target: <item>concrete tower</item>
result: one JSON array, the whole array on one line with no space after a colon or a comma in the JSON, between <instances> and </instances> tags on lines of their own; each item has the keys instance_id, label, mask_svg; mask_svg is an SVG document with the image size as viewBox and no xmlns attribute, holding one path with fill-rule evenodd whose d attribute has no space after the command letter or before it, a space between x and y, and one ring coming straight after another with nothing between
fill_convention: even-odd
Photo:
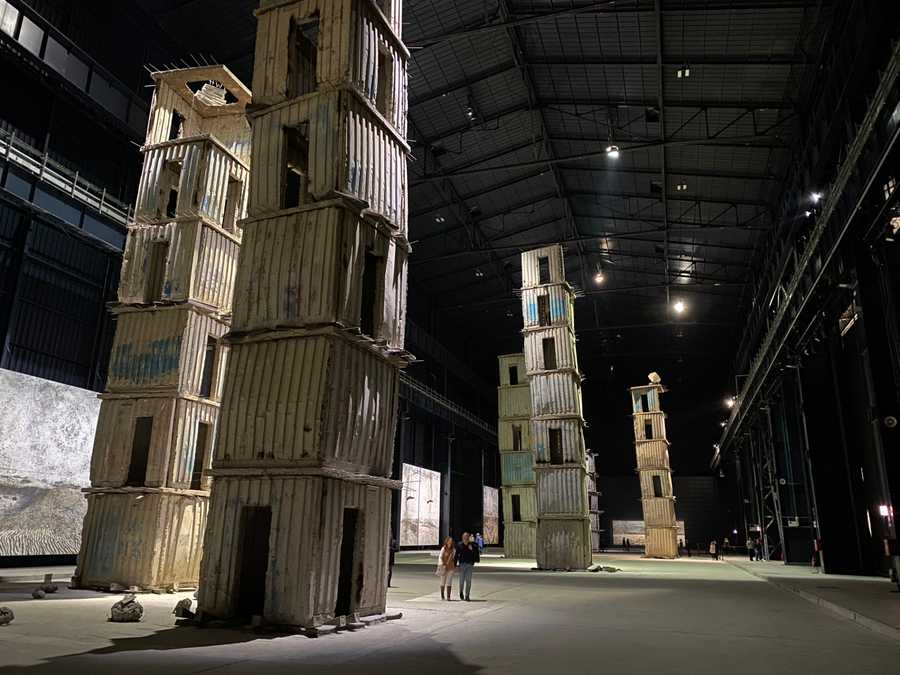
<instances>
[{"instance_id":1,"label":"concrete tower","mask_svg":"<svg viewBox=\"0 0 900 675\"><path fill-rule=\"evenodd\" d=\"M410 358L403 348L408 244L407 238L406 49L400 40L401 0L265 0L259 9L251 113L254 167L250 177L250 214L244 225L244 245L238 271L221 421L213 461L214 482L201 573L199 607L202 617L261 617L266 623L308 627L384 612L392 493L401 483L390 479L400 369Z\"/></svg>"},{"instance_id":2,"label":"concrete tower","mask_svg":"<svg viewBox=\"0 0 900 675\"><path fill-rule=\"evenodd\" d=\"M649 375L650 384L631 388L637 466L640 482L645 530L645 553L646 557L677 558L677 527L674 505L675 499L673 492L665 426L665 414L660 407L660 394L667 390L661 385L659 376L655 372Z\"/></svg>"},{"instance_id":3,"label":"concrete tower","mask_svg":"<svg viewBox=\"0 0 900 675\"><path fill-rule=\"evenodd\" d=\"M504 551L507 558L534 558L537 517L534 470L534 454L531 441L531 399L524 353L499 356L500 374L500 385L498 389L498 438L501 461L501 471L504 524Z\"/></svg>"},{"instance_id":4,"label":"concrete tower","mask_svg":"<svg viewBox=\"0 0 900 675\"><path fill-rule=\"evenodd\" d=\"M590 520L588 506L587 464L583 432L581 390L581 375L578 368L574 324L574 291L566 281L562 246L555 245L522 253L522 301L524 321L524 351L532 405L531 436L535 451L535 465L537 508L536 554L539 569L585 569L591 562Z\"/></svg>"},{"instance_id":5,"label":"concrete tower","mask_svg":"<svg viewBox=\"0 0 900 675\"><path fill-rule=\"evenodd\" d=\"M153 73L155 86L134 220L129 227L118 297L116 331L93 451L88 504L75 580L79 586L107 588L113 583L149 590L196 586L208 505L210 451L219 413L221 384L226 352L220 341L228 326L241 234L238 224L244 214L248 187L250 129L244 112L251 93L224 67L214 66Z\"/></svg>"}]
</instances>

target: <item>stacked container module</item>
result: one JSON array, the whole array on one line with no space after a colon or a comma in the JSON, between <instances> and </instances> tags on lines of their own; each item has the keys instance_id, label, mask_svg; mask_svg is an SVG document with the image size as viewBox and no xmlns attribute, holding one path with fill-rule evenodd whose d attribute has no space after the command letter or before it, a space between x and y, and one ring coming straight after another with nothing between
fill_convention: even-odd
<instances>
[{"instance_id":1,"label":"stacked container module","mask_svg":"<svg viewBox=\"0 0 900 675\"><path fill-rule=\"evenodd\" d=\"M534 454L531 441L531 399L524 353L499 356L500 382L498 389L498 437L501 461L501 471L504 523L504 554L510 558L534 558L537 517L534 470Z\"/></svg>"},{"instance_id":2,"label":"stacked container module","mask_svg":"<svg viewBox=\"0 0 900 675\"><path fill-rule=\"evenodd\" d=\"M318 630L323 623L338 624L385 611L392 492L401 483L390 478L400 369L411 360L404 348L407 261L406 66L409 54L399 37L402 21L400 0L266 0L256 12L258 22L251 113L254 167L250 177L250 215L244 224L244 246L238 270L221 420L213 461L214 482L201 573L199 604L201 618L257 617L264 623Z\"/></svg>"},{"instance_id":3,"label":"stacked container module","mask_svg":"<svg viewBox=\"0 0 900 675\"><path fill-rule=\"evenodd\" d=\"M596 553L601 551L601 539L602 531L600 525L600 518L603 512L600 508L599 503L600 494L597 485L596 462L596 456L588 451L587 458L587 470L588 492L590 524L591 536L591 548L592 552Z\"/></svg>"},{"instance_id":4,"label":"stacked container module","mask_svg":"<svg viewBox=\"0 0 900 675\"><path fill-rule=\"evenodd\" d=\"M220 407L221 386L227 351L221 339L228 329L241 234L238 224L247 211L250 129L245 110L251 94L225 67L211 66L153 73L155 87L134 222L130 223L116 305L117 327L95 440L80 554L74 581L77 586L107 589L114 584L148 591L196 587L208 510L210 479L207 471Z\"/></svg>"},{"instance_id":5,"label":"stacked container module","mask_svg":"<svg viewBox=\"0 0 900 675\"><path fill-rule=\"evenodd\" d=\"M631 388L637 466L640 482L645 530L645 557L676 558L678 553L676 518L674 504L675 500L672 484L665 424L666 417L660 406L660 395L666 390L661 384L657 375L650 374L650 384Z\"/></svg>"},{"instance_id":6,"label":"stacked container module","mask_svg":"<svg viewBox=\"0 0 900 675\"><path fill-rule=\"evenodd\" d=\"M581 375L578 368L574 322L574 291L566 281L562 246L555 245L522 253L522 291L524 350L532 403L531 436L535 451L536 500L537 506L536 557L539 569L584 569L591 563L591 542L588 503L587 462L583 434L584 425L581 396Z\"/></svg>"}]
</instances>

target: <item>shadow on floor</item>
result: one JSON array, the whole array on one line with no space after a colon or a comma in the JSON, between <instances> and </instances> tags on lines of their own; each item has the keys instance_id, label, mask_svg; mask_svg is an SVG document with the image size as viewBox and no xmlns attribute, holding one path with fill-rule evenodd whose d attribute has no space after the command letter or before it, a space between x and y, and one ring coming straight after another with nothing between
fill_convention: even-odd
<instances>
[{"instance_id":1,"label":"shadow on floor","mask_svg":"<svg viewBox=\"0 0 900 675\"><path fill-rule=\"evenodd\" d=\"M186 673L226 671L230 674L318 673L327 672L331 675L355 674L371 668L394 675L420 675L423 670L432 675L475 675L484 669L461 661L447 646L430 637L418 635L413 639L396 640L396 633L374 649L371 637L383 627L377 625L355 633L344 633L312 639L300 635L268 634L236 629L202 628L184 626L163 629L148 635L111 639L112 645L83 652L54 657L36 665L0 667L0 674L25 673L32 675L56 673L102 675L126 671L172 675ZM286 637L293 642L287 647L280 645L269 650L250 643ZM213 651L197 652L204 647L219 648Z\"/></svg>"}]
</instances>

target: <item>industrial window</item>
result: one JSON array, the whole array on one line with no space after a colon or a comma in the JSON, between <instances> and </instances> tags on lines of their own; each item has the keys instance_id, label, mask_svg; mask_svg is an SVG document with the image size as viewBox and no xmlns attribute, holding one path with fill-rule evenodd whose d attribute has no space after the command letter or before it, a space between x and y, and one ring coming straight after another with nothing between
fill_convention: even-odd
<instances>
[{"instance_id":1,"label":"industrial window","mask_svg":"<svg viewBox=\"0 0 900 675\"><path fill-rule=\"evenodd\" d=\"M393 80L393 75L394 61L390 54L380 48L377 53L377 75L375 97L375 104L376 108L384 117L388 118L392 112Z\"/></svg>"},{"instance_id":2,"label":"industrial window","mask_svg":"<svg viewBox=\"0 0 900 675\"><path fill-rule=\"evenodd\" d=\"M213 336L208 337L204 354L203 365L200 386L200 396L207 398L211 397L216 352L217 346L217 339Z\"/></svg>"},{"instance_id":3,"label":"industrial window","mask_svg":"<svg viewBox=\"0 0 900 675\"><path fill-rule=\"evenodd\" d=\"M150 244L149 253L149 262L147 270L145 294L146 302L150 303L158 301L162 299L166 274L166 270L169 247L168 242L154 242Z\"/></svg>"},{"instance_id":4,"label":"industrial window","mask_svg":"<svg viewBox=\"0 0 900 675\"><path fill-rule=\"evenodd\" d=\"M562 430L559 428L552 428L548 430L549 441L550 459L550 464L564 464L564 459L562 447Z\"/></svg>"},{"instance_id":5,"label":"industrial window","mask_svg":"<svg viewBox=\"0 0 900 675\"><path fill-rule=\"evenodd\" d=\"M518 371L517 366L510 366L508 370L509 376L509 383L512 387L518 384Z\"/></svg>"},{"instance_id":6,"label":"industrial window","mask_svg":"<svg viewBox=\"0 0 900 675\"><path fill-rule=\"evenodd\" d=\"M653 491L654 497L659 498L663 497L663 494L661 478L659 475L653 475L652 478Z\"/></svg>"},{"instance_id":7,"label":"industrial window","mask_svg":"<svg viewBox=\"0 0 900 675\"><path fill-rule=\"evenodd\" d=\"M537 297L538 322L540 326L549 326L551 322L549 304L549 296L545 294Z\"/></svg>"},{"instance_id":8,"label":"industrial window","mask_svg":"<svg viewBox=\"0 0 900 675\"><path fill-rule=\"evenodd\" d=\"M361 332L371 337L376 337L376 321L380 307L378 295L378 280L383 258L374 254L371 250L366 251L362 279L360 314L360 326Z\"/></svg>"},{"instance_id":9,"label":"industrial window","mask_svg":"<svg viewBox=\"0 0 900 675\"><path fill-rule=\"evenodd\" d=\"M163 169L159 184L160 196L160 202L165 201L165 210L164 215L168 218L175 218L177 214L178 201L181 171L181 163L178 161L167 161ZM163 216L157 210L157 217Z\"/></svg>"},{"instance_id":10,"label":"industrial window","mask_svg":"<svg viewBox=\"0 0 900 675\"><path fill-rule=\"evenodd\" d=\"M640 395L641 410L645 412L649 410L649 399L648 394L645 393Z\"/></svg>"},{"instance_id":11,"label":"industrial window","mask_svg":"<svg viewBox=\"0 0 900 675\"><path fill-rule=\"evenodd\" d=\"M512 522L519 522L522 520L521 513L521 500L520 495L516 494L511 495L512 517Z\"/></svg>"},{"instance_id":12,"label":"industrial window","mask_svg":"<svg viewBox=\"0 0 900 675\"><path fill-rule=\"evenodd\" d=\"M653 428L652 421L648 420L644 420L644 439L653 439Z\"/></svg>"},{"instance_id":13,"label":"industrial window","mask_svg":"<svg viewBox=\"0 0 900 675\"><path fill-rule=\"evenodd\" d=\"M206 463L208 448L210 425L206 423L200 422L197 426L196 442L195 445L192 471L190 489L194 490L198 490L202 489L202 476Z\"/></svg>"},{"instance_id":14,"label":"industrial window","mask_svg":"<svg viewBox=\"0 0 900 675\"><path fill-rule=\"evenodd\" d=\"M222 221L223 228L229 231L233 231L236 227L240 208L239 208L243 191L243 182L233 177L229 177L225 198L225 203Z\"/></svg>"},{"instance_id":15,"label":"industrial window","mask_svg":"<svg viewBox=\"0 0 900 675\"><path fill-rule=\"evenodd\" d=\"M143 486L145 482L152 437L153 417L137 417L135 422L131 456L126 483L127 486Z\"/></svg>"},{"instance_id":16,"label":"industrial window","mask_svg":"<svg viewBox=\"0 0 900 675\"><path fill-rule=\"evenodd\" d=\"M282 199L282 208L294 208L302 205L310 201L309 190L309 149L308 136L303 129L309 126L304 124L304 128L298 127L285 128L284 147L284 169Z\"/></svg>"},{"instance_id":17,"label":"industrial window","mask_svg":"<svg viewBox=\"0 0 900 675\"><path fill-rule=\"evenodd\" d=\"M543 256L538 258L539 274L539 284L546 284L550 283L550 278L549 257Z\"/></svg>"},{"instance_id":18,"label":"industrial window","mask_svg":"<svg viewBox=\"0 0 900 675\"><path fill-rule=\"evenodd\" d=\"M185 117L176 110L174 108L171 113L168 140L175 140L182 137Z\"/></svg>"},{"instance_id":19,"label":"industrial window","mask_svg":"<svg viewBox=\"0 0 900 675\"><path fill-rule=\"evenodd\" d=\"M545 338L542 340L543 356L544 370L553 370L557 368L557 363L555 347L555 338Z\"/></svg>"},{"instance_id":20,"label":"industrial window","mask_svg":"<svg viewBox=\"0 0 900 675\"><path fill-rule=\"evenodd\" d=\"M520 425L512 425L512 446L513 451L521 451L522 447L522 429Z\"/></svg>"},{"instance_id":21,"label":"industrial window","mask_svg":"<svg viewBox=\"0 0 900 675\"><path fill-rule=\"evenodd\" d=\"M291 19L289 33L289 55L287 67L286 97L293 98L314 92L316 88L316 75L320 20L316 18L302 22Z\"/></svg>"}]
</instances>

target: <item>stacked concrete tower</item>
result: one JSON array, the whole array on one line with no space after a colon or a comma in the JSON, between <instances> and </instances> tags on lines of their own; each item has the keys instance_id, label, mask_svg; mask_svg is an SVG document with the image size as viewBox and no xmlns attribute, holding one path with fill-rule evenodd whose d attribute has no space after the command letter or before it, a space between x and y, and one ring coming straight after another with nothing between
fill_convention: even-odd
<instances>
[{"instance_id":1,"label":"stacked concrete tower","mask_svg":"<svg viewBox=\"0 0 900 675\"><path fill-rule=\"evenodd\" d=\"M265 0L259 8L251 116L254 168L250 177L250 208L238 272L221 420L213 461L214 480L198 597L201 617L253 617L270 624L302 626L311 631L384 611L390 529L391 490L401 486L390 478L400 370L411 357L403 350L408 243L407 238L406 49L401 40L401 0Z\"/></svg>"},{"instance_id":2,"label":"stacked concrete tower","mask_svg":"<svg viewBox=\"0 0 900 675\"><path fill-rule=\"evenodd\" d=\"M93 452L88 502L75 581L79 586L107 588L112 584L154 590L196 586L208 508L210 452L217 423L226 350L220 339L228 328L241 233L238 224L245 212L248 185L250 128L244 111L251 93L223 66L154 72L155 90L134 217L129 229L115 313L117 325Z\"/></svg>"},{"instance_id":3,"label":"stacked concrete tower","mask_svg":"<svg viewBox=\"0 0 900 675\"><path fill-rule=\"evenodd\" d=\"M534 558L537 515L535 492L534 463L530 424L531 408L530 391L524 353L499 356L500 384L498 388L498 440L500 453L504 527L504 553L507 558Z\"/></svg>"},{"instance_id":4,"label":"stacked concrete tower","mask_svg":"<svg viewBox=\"0 0 900 675\"><path fill-rule=\"evenodd\" d=\"M645 531L645 553L647 557L674 558L678 555L677 536L677 527L670 467L665 422L666 417L660 406L660 396L665 390L656 372L649 375L650 384L631 388L637 466L640 482Z\"/></svg>"},{"instance_id":5,"label":"stacked concrete tower","mask_svg":"<svg viewBox=\"0 0 900 675\"><path fill-rule=\"evenodd\" d=\"M540 569L584 569L591 563L591 545L587 474L587 462L583 432L584 422L582 413L581 376L578 366L574 325L574 289L566 282L563 249L559 244L522 253L522 291L524 351L532 405L531 436L535 451L536 502L537 506L536 557Z\"/></svg>"}]
</instances>

